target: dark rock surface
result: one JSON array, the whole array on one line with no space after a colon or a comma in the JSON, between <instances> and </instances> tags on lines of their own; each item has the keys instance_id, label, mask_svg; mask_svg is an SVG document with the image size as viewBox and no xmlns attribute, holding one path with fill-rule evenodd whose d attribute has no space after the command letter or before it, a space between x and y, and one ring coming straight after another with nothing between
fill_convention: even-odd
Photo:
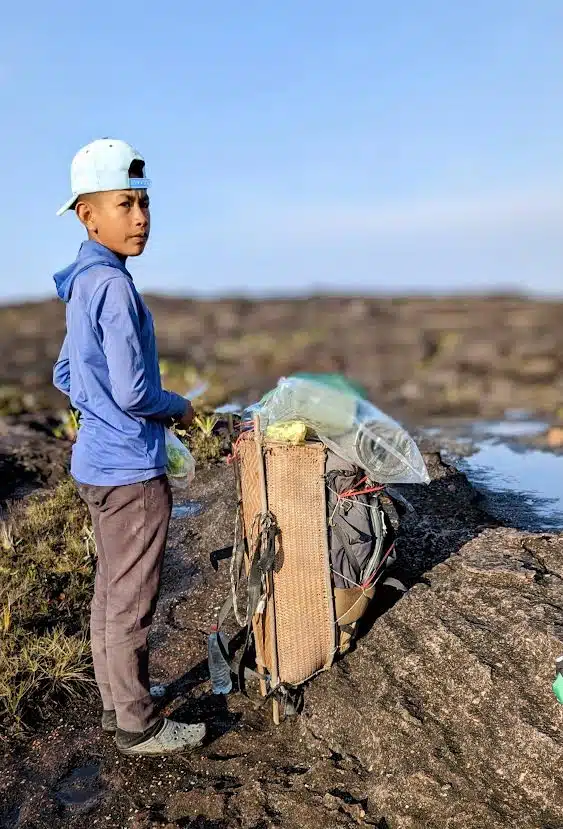
<instances>
[{"instance_id":1,"label":"dark rock surface","mask_svg":"<svg viewBox=\"0 0 563 829\"><path fill-rule=\"evenodd\" d=\"M49 427L49 420L33 416L33 423L26 422L26 418L0 418L0 502L20 497L40 487L53 486L65 476L68 466L69 444L54 437Z\"/></svg>"},{"instance_id":2,"label":"dark rock surface","mask_svg":"<svg viewBox=\"0 0 563 829\"><path fill-rule=\"evenodd\" d=\"M365 794L371 804L387 816L392 827L541 827L560 825L563 818L563 711L551 693L553 663L560 650L563 615L563 537L529 535L498 527L481 533L452 557L436 567L379 621L349 660L313 685L308 698L304 727L332 751L352 756L370 775Z\"/></svg>"}]
</instances>

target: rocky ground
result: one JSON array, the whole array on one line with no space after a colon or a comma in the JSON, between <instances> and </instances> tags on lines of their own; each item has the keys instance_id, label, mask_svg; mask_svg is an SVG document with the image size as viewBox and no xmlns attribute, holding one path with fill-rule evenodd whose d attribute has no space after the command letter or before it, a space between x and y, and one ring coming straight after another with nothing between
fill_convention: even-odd
<instances>
[{"instance_id":1,"label":"rocky ground","mask_svg":"<svg viewBox=\"0 0 563 829\"><path fill-rule=\"evenodd\" d=\"M563 641L563 539L559 536L527 534L496 525L483 511L465 478L430 453L426 455L433 480L430 486L402 488L416 510L404 516L399 547L401 563L412 589L398 603L394 591L380 592L356 650L306 689L304 714L276 728L254 689L222 699L211 695L206 672L206 631L228 587L225 563L216 575L209 562L209 552L230 543L235 500L231 469L225 463L201 475L190 497L204 508L199 516L174 518L158 615L154 630L152 670L155 682L173 680L165 708L184 720L204 718L211 732L207 746L195 755L163 760L122 759L99 728L97 702L85 699L51 718L25 740L5 744L0 766L0 826L13 829L42 829L48 827L192 827L245 829L373 826L400 829L430 827L552 829L563 826L563 712L550 691L554 663Z\"/></svg>"},{"instance_id":2,"label":"rocky ground","mask_svg":"<svg viewBox=\"0 0 563 829\"><path fill-rule=\"evenodd\" d=\"M433 483L400 488L415 509L403 515L398 545L400 566L410 591L402 598L386 588L377 595L355 651L306 687L304 713L275 726L251 683L248 698L235 692L226 699L211 695L206 669L206 633L229 584L225 561L214 572L208 554L232 542L235 495L231 468L224 461L200 473L189 496L203 508L199 515L173 518L160 603L153 634L152 676L168 686L165 709L180 719L205 719L210 738L202 751L184 758L124 760L99 728L97 700L85 698L53 713L21 739L0 742L0 826L4 829L198 827L202 829L298 829L369 826L397 829L563 829L563 710L551 692L554 658L563 652L563 536L519 532L490 518L465 477L441 461L435 442L421 441ZM561 418L561 305L504 300L312 300L301 303L196 303L159 300L154 303L165 358L189 363L212 379L218 396L258 397L279 375L297 369L344 370L367 385L375 402L397 414L407 411L413 423L436 414L497 415L506 408L529 407ZM14 363L4 364L2 382L18 385L22 410L5 419L0 441L0 499L52 483L64 473L68 445L54 438L48 413L61 404L47 388L51 361L62 333L60 307L54 304L0 310L0 341L16 343ZM45 416L29 415L22 391L45 401Z\"/></svg>"}]
</instances>

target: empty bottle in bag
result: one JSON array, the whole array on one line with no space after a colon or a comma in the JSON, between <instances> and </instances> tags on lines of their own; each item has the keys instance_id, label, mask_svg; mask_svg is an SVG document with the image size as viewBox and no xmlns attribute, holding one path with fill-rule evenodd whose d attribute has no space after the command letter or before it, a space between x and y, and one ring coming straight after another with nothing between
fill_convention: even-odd
<instances>
[{"instance_id":1,"label":"empty bottle in bag","mask_svg":"<svg viewBox=\"0 0 563 829\"><path fill-rule=\"evenodd\" d=\"M228 694L232 689L232 684L230 667L222 653L220 648L218 639L221 638L221 642L225 651L228 652L229 639L224 632L219 632L217 625L213 625L210 630L208 641L208 662L213 691L214 694Z\"/></svg>"}]
</instances>

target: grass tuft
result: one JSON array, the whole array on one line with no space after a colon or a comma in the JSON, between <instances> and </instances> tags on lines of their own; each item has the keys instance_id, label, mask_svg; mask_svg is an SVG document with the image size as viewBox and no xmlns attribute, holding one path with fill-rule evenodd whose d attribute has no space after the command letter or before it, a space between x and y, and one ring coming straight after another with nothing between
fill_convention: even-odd
<instances>
[{"instance_id":1,"label":"grass tuft","mask_svg":"<svg viewBox=\"0 0 563 829\"><path fill-rule=\"evenodd\" d=\"M215 431L220 419L214 414L205 414L202 412L196 415L192 426L189 432L189 444L197 461L204 464L211 463L219 460L224 453L224 442L221 436Z\"/></svg>"},{"instance_id":2,"label":"grass tuft","mask_svg":"<svg viewBox=\"0 0 563 829\"><path fill-rule=\"evenodd\" d=\"M87 628L94 575L95 550L87 511L70 480L65 480L49 496L35 496L13 509L5 521L0 522L0 730L18 729L42 716L47 705L87 692L93 681Z\"/></svg>"}]
</instances>

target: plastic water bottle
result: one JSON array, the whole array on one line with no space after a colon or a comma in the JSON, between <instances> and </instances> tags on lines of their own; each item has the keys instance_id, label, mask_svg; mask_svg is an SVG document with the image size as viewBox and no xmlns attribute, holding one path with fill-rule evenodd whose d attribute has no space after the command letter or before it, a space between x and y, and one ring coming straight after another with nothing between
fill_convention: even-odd
<instances>
[{"instance_id":1,"label":"plastic water bottle","mask_svg":"<svg viewBox=\"0 0 563 829\"><path fill-rule=\"evenodd\" d=\"M232 689L231 671L219 647L218 637L220 636L224 650L228 652L228 638L224 632L218 632L217 625L212 625L208 639L208 662L213 691L214 694L228 694Z\"/></svg>"}]
</instances>

